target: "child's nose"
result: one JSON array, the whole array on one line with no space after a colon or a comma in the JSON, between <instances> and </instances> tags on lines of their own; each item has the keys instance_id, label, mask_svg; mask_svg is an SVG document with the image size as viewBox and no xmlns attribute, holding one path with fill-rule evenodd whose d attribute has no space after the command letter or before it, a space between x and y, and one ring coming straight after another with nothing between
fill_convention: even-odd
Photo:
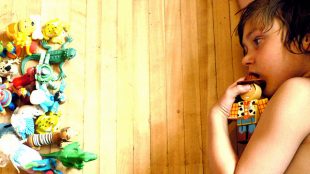
<instances>
[{"instance_id":1,"label":"child's nose","mask_svg":"<svg viewBox=\"0 0 310 174\"><path fill-rule=\"evenodd\" d=\"M254 63L255 63L254 55L253 57L251 54L248 54L244 56L242 60L242 64L245 66L248 66Z\"/></svg>"}]
</instances>

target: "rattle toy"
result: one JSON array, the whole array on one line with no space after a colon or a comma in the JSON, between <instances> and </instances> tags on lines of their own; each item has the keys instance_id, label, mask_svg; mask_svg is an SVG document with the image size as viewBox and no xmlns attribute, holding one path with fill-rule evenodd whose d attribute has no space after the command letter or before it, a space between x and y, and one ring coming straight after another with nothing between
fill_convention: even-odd
<instances>
[{"instance_id":1,"label":"rattle toy","mask_svg":"<svg viewBox=\"0 0 310 174\"><path fill-rule=\"evenodd\" d=\"M265 98L261 99L262 91L261 87L258 85L264 86L265 82L257 77L256 76L255 74L248 74L245 79L244 81L241 81L237 83L239 85L250 84L251 88L248 92L241 95L240 96L242 100L232 105L231 111L229 116L228 119L232 119L237 120L238 133L237 134L237 141L240 143L247 143L252 135L253 133L260 116L264 110L269 99Z\"/></svg>"}]
</instances>

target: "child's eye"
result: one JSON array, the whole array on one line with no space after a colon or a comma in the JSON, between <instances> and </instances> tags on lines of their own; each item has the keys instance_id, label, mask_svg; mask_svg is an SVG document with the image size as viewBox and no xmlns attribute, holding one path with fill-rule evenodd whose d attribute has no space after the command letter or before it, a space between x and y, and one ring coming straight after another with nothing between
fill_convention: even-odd
<instances>
[{"instance_id":1,"label":"child's eye","mask_svg":"<svg viewBox=\"0 0 310 174\"><path fill-rule=\"evenodd\" d=\"M262 38L260 37L255 37L255 39L253 41L256 46L259 46L262 40Z\"/></svg>"}]
</instances>

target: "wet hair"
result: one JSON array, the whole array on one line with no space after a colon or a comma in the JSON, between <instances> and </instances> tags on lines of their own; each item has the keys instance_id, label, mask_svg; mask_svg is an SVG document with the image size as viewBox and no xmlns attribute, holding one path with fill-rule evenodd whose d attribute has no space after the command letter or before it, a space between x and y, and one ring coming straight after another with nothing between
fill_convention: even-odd
<instances>
[{"instance_id":1,"label":"wet hair","mask_svg":"<svg viewBox=\"0 0 310 174\"><path fill-rule=\"evenodd\" d=\"M284 44L289 51L296 53L309 54L310 52L309 46L307 47L303 46L303 41L306 40L309 42L310 36L310 0L253 0L248 6L241 10L241 15L239 23L237 26L237 30L239 37L239 41L241 45L244 32L244 27L246 23L250 21L251 25L255 25L264 32L265 32L272 28L273 23L275 18L280 21L282 30L285 31L283 36ZM292 44L297 48L297 52L292 50Z\"/></svg>"}]
</instances>

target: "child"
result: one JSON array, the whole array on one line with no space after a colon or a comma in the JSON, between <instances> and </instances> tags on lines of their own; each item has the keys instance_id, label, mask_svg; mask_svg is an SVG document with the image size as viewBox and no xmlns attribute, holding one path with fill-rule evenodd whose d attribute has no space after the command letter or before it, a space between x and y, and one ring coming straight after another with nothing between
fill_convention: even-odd
<instances>
[{"instance_id":1,"label":"child","mask_svg":"<svg viewBox=\"0 0 310 174\"><path fill-rule=\"evenodd\" d=\"M250 85L237 85L237 82L244 80L244 76L228 87L224 95L211 110L209 116L209 124L208 129L210 166L214 173L306 173L310 171L310 100L310 25L309 16L310 12L309 1L301 0L255 0L248 5L243 11L239 23L237 27L241 45L244 50L244 56L241 63L246 66L249 74L253 75L265 81L266 85L263 89L264 96L270 99L267 106L262 114L255 130L240 158L239 159L235 153L229 139L227 123L227 118L231 107L235 100L235 97L250 90Z\"/></svg>"}]
</instances>

